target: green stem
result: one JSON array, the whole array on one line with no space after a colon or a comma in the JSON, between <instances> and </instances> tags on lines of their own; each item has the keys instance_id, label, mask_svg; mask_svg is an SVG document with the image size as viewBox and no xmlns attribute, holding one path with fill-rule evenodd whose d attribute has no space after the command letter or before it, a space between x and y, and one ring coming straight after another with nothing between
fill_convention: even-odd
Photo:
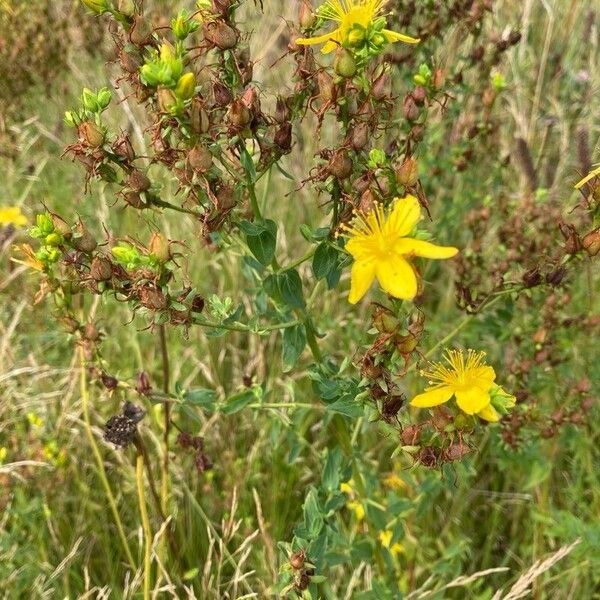
<instances>
[{"instance_id":1,"label":"green stem","mask_svg":"<svg viewBox=\"0 0 600 600\"><path fill-rule=\"evenodd\" d=\"M204 327L211 328L242 332L248 332L252 333L267 332L294 327L301 323L303 321L297 320L291 321L284 323L253 328L247 325L239 324L226 324L207 321L198 319L194 321L194 324Z\"/></svg>"},{"instance_id":2,"label":"green stem","mask_svg":"<svg viewBox=\"0 0 600 600\"><path fill-rule=\"evenodd\" d=\"M151 197L150 200L151 204L157 206L167 209L173 210L179 212L192 215L196 217L202 217L203 215L199 212L175 205L168 202L155 197Z\"/></svg>"},{"instance_id":3,"label":"green stem","mask_svg":"<svg viewBox=\"0 0 600 600\"><path fill-rule=\"evenodd\" d=\"M280 272L283 272L294 269L313 257L317 249L313 249L307 253L303 256L290 264L282 267L281 268Z\"/></svg>"},{"instance_id":4,"label":"green stem","mask_svg":"<svg viewBox=\"0 0 600 600\"><path fill-rule=\"evenodd\" d=\"M98 473L111 509L118 533L130 566L135 571L136 569L135 562L127 541L123 526L118 510L115 498L113 494L105 472L103 460L92 431L89 413L89 389L87 385L87 381L83 351L83 347L80 347L80 385L83 414L86 434L93 452L97 465Z\"/></svg>"},{"instance_id":5,"label":"green stem","mask_svg":"<svg viewBox=\"0 0 600 600\"><path fill-rule=\"evenodd\" d=\"M142 453L138 451L136 462L136 480L140 513L144 537L144 571L143 594L144 600L150 600L151 555L152 537L148 515L145 494L143 477L144 473L144 458Z\"/></svg>"}]
</instances>

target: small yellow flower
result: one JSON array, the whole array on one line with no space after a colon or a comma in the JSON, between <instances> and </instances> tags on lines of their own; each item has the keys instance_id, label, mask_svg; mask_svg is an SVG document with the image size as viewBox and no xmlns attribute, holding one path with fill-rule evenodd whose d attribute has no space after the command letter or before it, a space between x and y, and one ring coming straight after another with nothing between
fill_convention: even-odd
<instances>
[{"instance_id":1,"label":"small yellow flower","mask_svg":"<svg viewBox=\"0 0 600 600\"><path fill-rule=\"evenodd\" d=\"M301 38L296 40L297 44L303 45L324 44L321 50L323 54L332 52L340 45L355 45L366 38L366 30L370 28L378 17L382 17L383 9L388 0L328 0L318 9L318 15L327 20L339 23L338 27L333 31L327 34L312 38ZM416 44L421 40L386 29L380 31L385 41L389 43L400 41L405 43Z\"/></svg>"},{"instance_id":2,"label":"small yellow flower","mask_svg":"<svg viewBox=\"0 0 600 600\"><path fill-rule=\"evenodd\" d=\"M10 207L0 208L0 225L12 225L17 227L21 227L27 225L27 219L19 207L10 206Z\"/></svg>"},{"instance_id":3,"label":"small yellow flower","mask_svg":"<svg viewBox=\"0 0 600 600\"><path fill-rule=\"evenodd\" d=\"M344 226L345 235L350 238L346 244L346 249L354 258L351 275L351 288L348 301L354 305L363 297L376 277L385 292L397 298L410 300L416 296L418 287L416 273L407 258L415 256L433 259L445 259L453 257L458 253L458 248L437 246L429 242L407 237L419 220L421 215L419 202L414 196L409 195L402 199L395 198L387 219L382 204L376 204L375 208L366 214L357 214L350 226Z\"/></svg>"},{"instance_id":4,"label":"small yellow flower","mask_svg":"<svg viewBox=\"0 0 600 600\"><path fill-rule=\"evenodd\" d=\"M492 403L492 395L504 398L500 405L507 408L514 405L514 399L494 383L496 376L494 369L484 363L485 353L469 350L465 359L464 351L456 350L448 350L445 359L449 366L441 363L435 363L433 370L421 372L424 376L429 378L431 384L424 393L418 395L411 401L411 405L420 408L437 406L448 401L455 395L458 407L465 413L470 415L477 414L480 418L492 422L498 421L501 417Z\"/></svg>"},{"instance_id":5,"label":"small yellow flower","mask_svg":"<svg viewBox=\"0 0 600 600\"><path fill-rule=\"evenodd\" d=\"M385 486L393 490L403 490L407 488L407 484L395 473L390 473L384 478L383 483Z\"/></svg>"},{"instance_id":6,"label":"small yellow flower","mask_svg":"<svg viewBox=\"0 0 600 600\"><path fill-rule=\"evenodd\" d=\"M595 177L600 175L600 167L598 167L590 172L588 175L581 180L575 185L575 189L579 189L581 188L587 183Z\"/></svg>"},{"instance_id":7,"label":"small yellow flower","mask_svg":"<svg viewBox=\"0 0 600 600\"><path fill-rule=\"evenodd\" d=\"M347 508L353 511L357 520L362 521L365 516L365 510L363 504L358 501L351 501L346 504Z\"/></svg>"},{"instance_id":8,"label":"small yellow flower","mask_svg":"<svg viewBox=\"0 0 600 600\"><path fill-rule=\"evenodd\" d=\"M351 485L351 482L344 482L340 484L340 491L349 495L349 496L353 496L354 492L354 491Z\"/></svg>"},{"instance_id":9,"label":"small yellow flower","mask_svg":"<svg viewBox=\"0 0 600 600\"><path fill-rule=\"evenodd\" d=\"M392 555L396 555L405 551L402 545L398 543L391 545L391 541L393 536L393 532L389 530L386 530L379 533L379 540L383 546L389 550Z\"/></svg>"}]
</instances>

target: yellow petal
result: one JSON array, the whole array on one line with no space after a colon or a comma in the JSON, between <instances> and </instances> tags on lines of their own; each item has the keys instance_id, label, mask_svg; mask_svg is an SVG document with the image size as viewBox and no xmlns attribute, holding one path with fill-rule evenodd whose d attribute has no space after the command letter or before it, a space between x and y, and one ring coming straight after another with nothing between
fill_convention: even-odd
<instances>
[{"instance_id":1,"label":"yellow petal","mask_svg":"<svg viewBox=\"0 0 600 600\"><path fill-rule=\"evenodd\" d=\"M8 207L4 208L0 208L0 225L13 225L19 227L23 226L27 224L27 218L24 216L19 207Z\"/></svg>"},{"instance_id":2,"label":"yellow petal","mask_svg":"<svg viewBox=\"0 0 600 600\"><path fill-rule=\"evenodd\" d=\"M464 412L471 415L479 412L485 408L490 402L490 396L489 391L474 386L464 390L460 390L456 391L456 398L459 408Z\"/></svg>"},{"instance_id":3,"label":"yellow petal","mask_svg":"<svg viewBox=\"0 0 600 600\"><path fill-rule=\"evenodd\" d=\"M478 387L483 390L488 390L491 388L496 377L496 374L493 368L489 366L474 368L470 376Z\"/></svg>"},{"instance_id":4,"label":"yellow petal","mask_svg":"<svg viewBox=\"0 0 600 600\"><path fill-rule=\"evenodd\" d=\"M600 175L600 167L598 167L598 168L592 171L575 185L575 189L579 189L582 187L592 179L598 175Z\"/></svg>"},{"instance_id":5,"label":"yellow petal","mask_svg":"<svg viewBox=\"0 0 600 600\"><path fill-rule=\"evenodd\" d=\"M375 278L375 265L372 261L364 260L355 260L352 266L351 275L351 287L348 299L351 304L356 304L365 294Z\"/></svg>"},{"instance_id":6,"label":"yellow petal","mask_svg":"<svg viewBox=\"0 0 600 600\"><path fill-rule=\"evenodd\" d=\"M333 44L333 49L337 48L337 44L334 42L341 42L341 33L340 29L337 29L332 32L323 35L311 38L299 38L295 40L295 43L299 45L306 45L327 44L321 51L325 53L325 48L328 48L330 44ZM329 48L326 52L330 52Z\"/></svg>"},{"instance_id":7,"label":"yellow petal","mask_svg":"<svg viewBox=\"0 0 600 600\"><path fill-rule=\"evenodd\" d=\"M491 403L490 403L477 413L479 417L487 421L492 422L496 422L500 420L500 416Z\"/></svg>"},{"instance_id":8,"label":"yellow petal","mask_svg":"<svg viewBox=\"0 0 600 600\"><path fill-rule=\"evenodd\" d=\"M458 249L453 247L438 246L429 242L410 238L402 238L396 242L394 249L398 254L405 255L409 255L433 259L445 259L453 257L458 253Z\"/></svg>"},{"instance_id":9,"label":"yellow petal","mask_svg":"<svg viewBox=\"0 0 600 600\"><path fill-rule=\"evenodd\" d=\"M384 291L396 298L410 300L416 296L417 292L417 279L413 268L408 262L398 255L392 254L386 260L379 260L376 264L376 275L380 285Z\"/></svg>"},{"instance_id":10,"label":"yellow petal","mask_svg":"<svg viewBox=\"0 0 600 600\"><path fill-rule=\"evenodd\" d=\"M399 237L403 237L409 234L420 218L421 210L417 198L408 194L405 198L401 199L396 198L394 202L393 208L383 228L384 234Z\"/></svg>"},{"instance_id":11,"label":"yellow petal","mask_svg":"<svg viewBox=\"0 0 600 600\"><path fill-rule=\"evenodd\" d=\"M414 38L407 35L396 32L386 29L385 28L382 32L386 38L389 43L399 42L398 41L410 44L417 44L420 42L420 38Z\"/></svg>"},{"instance_id":12,"label":"yellow petal","mask_svg":"<svg viewBox=\"0 0 600 600\"><path fill-rule=\"evenodd\" d=\"M452 396L454 392L452 388L448 386L441 386L432 388L414 397L410 403L413 406L423 408L436 406L447 402Z\"/></svg>"}]
</instances>

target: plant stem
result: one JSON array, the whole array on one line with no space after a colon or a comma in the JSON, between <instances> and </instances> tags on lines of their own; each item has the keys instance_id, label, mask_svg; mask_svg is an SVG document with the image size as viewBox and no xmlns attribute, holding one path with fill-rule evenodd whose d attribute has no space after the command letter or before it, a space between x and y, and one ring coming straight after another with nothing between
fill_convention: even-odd
<instances>
[{"instance_id":1,"label":"plant stem","mask_svg":"<svg viewBox=\"0 0 600 600\"><path fill-rule=\"evenodd\" d=\"M239 324L225 324L206 321L198 319L194 321L194 324L204 327L233 331L254 333L274 331L282 329L294 327L303 321L298 320L291 321L284 323L254 328L247 325Z\"/></svg>"},{"instance_id":2,"label":"plant stem","mask_svg":"<svg viewBox=\"0 0 600 600\"><path fill-rule=\"evenodd\" d=\"M162 512L166 515L168 514L169 486L169 444L170 422L170 402L163 402L164 421L163 444L163 459L161 465L161 504ZM166 333L165 324L159 325L159 334L161 354L163 378L163 390L166 395L169 395L170 383L170 368Z\"/></svg>"},{"instance_id":3,"label":"plant stem","mask_svg":"<svg viewBox=\"0 0 600 600\"><path fill-rule=\"evenodd\" d=\"M117 506L116 501L107 478L101 454L96 442L92 431L89 413L89 389L87 385L87 381L83 351L83 347L80 347L80 385L82 405L82 409L86 434L93 452L97 465L98 474L100 478L108 500L118 532L122 544L130 566L135 572L136 568L132 553L129 547Z\"/></svg>"},{"instance_id":4,"label":"plant stem","mask_svg":"<svg viewBox=\"0 0 600 600\"><path fill-rule=\"evenodd\" d=\"M152 541L152 535L149 522L144 487L144 458L142 453L138 451L136 462L136 480L139 504L140 516L142 521L142 525L144 537L144 571L143 594L144 600L150 600L151 555Z\"/></svg>"},{"instance_id":5,"label":"plant stem","mask_svg":"<svg viewBox=\"0 0 600 600\"><path fill-rule=\"evenodd\" d=\"M175 205L161 199L153 197L150 201L152 205L158 206L162 208L168 209L183 213L192 215L196 217L203 217L199 212Z\"/></svg>"},{"instance_id":6,"label":"plant stem","mask_svg":"<svg viewBox=\"0 0 600 600\"><path fill-rule=\"evenodd\" d=\"M305 320L306 339L312 354L314 358L318 363L322 362L322 355L318 343L314 328L311 319L307 316Z\"/></svg>"}]
</instances>

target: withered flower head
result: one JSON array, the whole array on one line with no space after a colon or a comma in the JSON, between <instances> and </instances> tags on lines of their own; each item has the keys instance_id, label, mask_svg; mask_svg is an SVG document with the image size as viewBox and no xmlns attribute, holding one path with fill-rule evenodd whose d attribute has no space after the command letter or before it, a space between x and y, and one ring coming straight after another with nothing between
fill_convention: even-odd
<instances>
[{"instance_id":1,"label":"withered flower head","mask_svg":"<svg viewBox=\"0 0 600 600\"><path fill-rule=\"evenodd\" d=\"M105 425L104 439L120 447L125 448L133 441L137 432L137 425L143 419L145 412L142 408L126 400L121 414L112 416Z\"/></svg>"}]
</instances>

